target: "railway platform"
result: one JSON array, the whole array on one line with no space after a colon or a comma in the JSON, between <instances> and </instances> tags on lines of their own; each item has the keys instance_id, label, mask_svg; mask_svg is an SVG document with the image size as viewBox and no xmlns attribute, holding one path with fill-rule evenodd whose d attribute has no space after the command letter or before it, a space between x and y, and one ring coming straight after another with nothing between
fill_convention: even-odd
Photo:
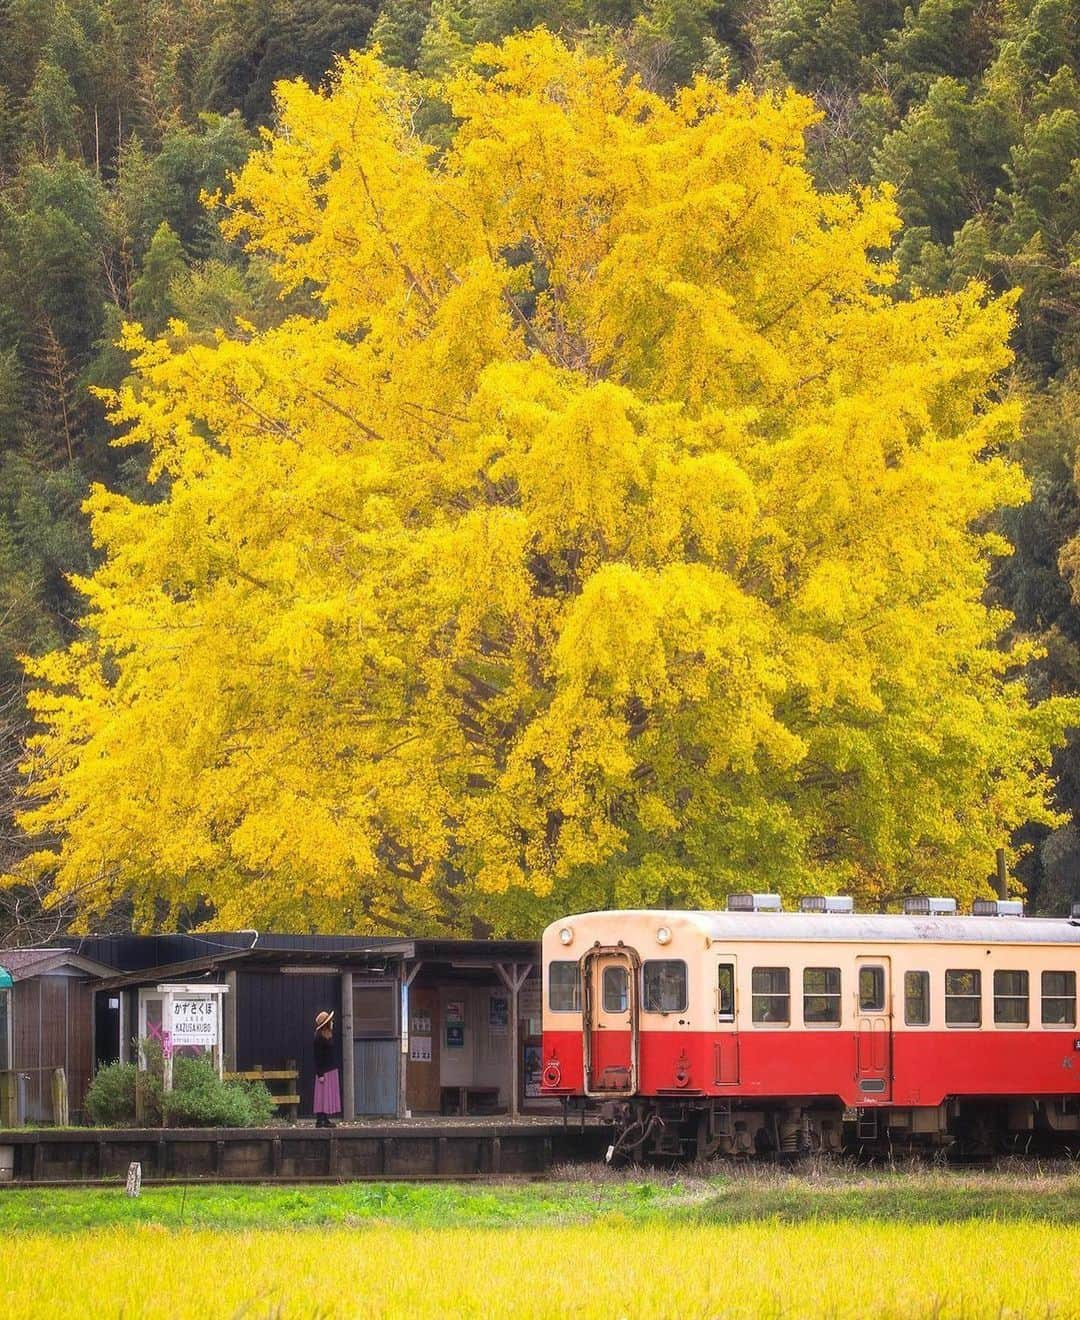
<instances>
[{"instance_id":1,"label":"railway platform","mask_svg":"<svg viewBox=\"0 0 1080 1320\"><path fill-rule=\"evenodd\" d=\"M123 1182L132 1161L142 1164L144 1182L305 1182L365 1180L426 1180L541 1175L554 1165L602 1159L611 1129L592 1120L544 1116L524 1118L441 1117L351 1122L326 1130L305 1123L248 1129L36 1129L0 1131L0 1153L10 1147L11 1179L0 1183L0 1189L30 1185L105 1184Z\"/></svg>"}]
</instances>

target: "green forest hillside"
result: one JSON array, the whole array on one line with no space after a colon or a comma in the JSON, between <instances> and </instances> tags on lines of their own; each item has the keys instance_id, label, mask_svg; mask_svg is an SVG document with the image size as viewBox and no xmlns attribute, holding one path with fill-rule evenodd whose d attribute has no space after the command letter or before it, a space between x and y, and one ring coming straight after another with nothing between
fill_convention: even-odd
<instances>
[{"instance_id":1,"label":"green forest hillside","mask_svg":"<svg viewBox=\"0 0 1080 1320\"><path fill-rule=\"evenodd\" d=\"M1032 676L1036 696L1080 690L1080 528L1073 468L1080 408L1080 16L1068 0L671 0L386 0L95 0L0 0L0 688L4 867L23 849L11 818L20 749L28 727L19 654L44 652L67 637L79 606L68 576L86 572L94 563L81 503L93 481L152 499L138 454L113 447L93 388L118 386L130 365L115 341L122 321L136 318L153 334L177 316L201 334L238 316L263 327L287 312L265 269L223 238L204 196L222 191L273 116L273 83L298 76L317 84L340 52L378 42L386 59L433 78L466 57L472 45L541 24L616 53L650 87L667 92L701 72L763 90L793 83L821 108L810 151L818 181L835 190L858 182L893 185L906 223L896 252L901 276L896 295L958 288L973 278L1020 291L1015 370L1005 387L1027 401L1022 461L1032 484L1032 502L1007 516L1005 532L1017 548L994 577L995 601L1015 615L1015 632L1040 639L1045 651ZM1055 765L1065 826L1033 833L1022 876L1037 909L1055 911L1080 895L1080 745L1073 744ZM23 940L47 935L65 915L42 916L39 894L0 890L0 937ZM450 130L444 108L430 105L418 126L438 143Z\"/></svg>"}]
</instances>

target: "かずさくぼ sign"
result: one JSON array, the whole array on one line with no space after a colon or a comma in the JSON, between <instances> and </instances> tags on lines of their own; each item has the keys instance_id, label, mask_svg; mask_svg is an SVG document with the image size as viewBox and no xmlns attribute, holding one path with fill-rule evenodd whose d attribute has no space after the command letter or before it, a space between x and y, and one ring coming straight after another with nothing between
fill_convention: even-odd
<instances>
[{"instance_id":1,"label":"\u304b\u305a\u3055\u304f\u307c sign","mask_svg":"<svg viewBox=\"0 0 1080 1320\"><path fill-rule=\"evenodd\" d=\"M218 1005L214 998L173 998L172 1003L171 1028L171 1042L173 1049L183 1046L215 1046L218 1042Z\"/></svg>"}]
</instances>

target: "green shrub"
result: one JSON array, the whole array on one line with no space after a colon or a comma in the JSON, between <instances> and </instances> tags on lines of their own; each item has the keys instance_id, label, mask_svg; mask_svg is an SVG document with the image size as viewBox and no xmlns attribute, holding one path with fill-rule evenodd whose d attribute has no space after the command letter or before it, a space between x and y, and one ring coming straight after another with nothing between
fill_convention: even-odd
<instances>
[{"instance_id":1,"label":"green shrub","mask_svg":"<svg viewBox=\"0 0 1080 1320\"><path fill-rule=\"evenodd\" d=\"M154 1038L146 1038L139 1042L139 1048L145 1067L139 1070L137 1081L137 1120L143 1127L159 1126L163 1125L164 1057L162 1043Z\"/></svg>"},{"instance_id":2,"label":"green shrub","mask_svg":"<svg viewBox=\"0 0 1080 1320\"><path fill-rule=\"evenodd\" d=\"M99 1070L86 1095L86 1110L91 1121L96 1125L129 1126L137 1122L143 1126L245 1127L266 1125L274 1115L274 1105L265 1084L254 1082L225 1082L219 1079L213 1064L206 1058L175 1057L173 1063L173 1091L167 1094L164 1090L164 1063L161 1043L150 1039L139 1042L145 1067L140 1069L134 1064L112 1064Z\"/></svg>"},{"instance_id":3,"label":"green shrub","mask_svg":"<svg viewBox=\"0 0 1080 1320\"><path fill-rule=\"evenodd\" d=\"M165 1119L170 1126L219 1127L245 1127L262 1125L269 1122L273 1109L268 1090L260 1083L222 1082L208 1059L179 1057L173 1061L173 1091L162 1096Z\"/></svg>"},{"instance_id":4,"label":"green shrub","mask_svg":"<svg viewBox=\"0 0 1080 1320\"><path fill-rule=\"evenodd\" d=\"M94 1124L104 1126L122 1126L134 1123L136 1114L137 1067L133 1064L116 1062L101 1068L94 1077L86 1094L85 1105L88 1116Z\"/></svg>"}]
</instances>

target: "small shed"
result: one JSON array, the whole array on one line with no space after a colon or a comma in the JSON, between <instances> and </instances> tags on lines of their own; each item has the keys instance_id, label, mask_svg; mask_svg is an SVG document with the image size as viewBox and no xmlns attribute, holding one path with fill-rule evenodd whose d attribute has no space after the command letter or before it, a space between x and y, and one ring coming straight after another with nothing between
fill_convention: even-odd
<instances>
[{"instance_id":1,"label":"small shed","mask_svg":"<svg viewBox=\"0 0 1080 1320\"><path fill-rule=\"evenodd\" d=\"M16 1073L22 1122L53 1122L51 1078L57 1067L65 1070L71 1115L80 1113L94 1068L94 987L102 977L110 975L112 968L63 947L0 950L0 963L6 975L0 977L0 1070Z\"/></svg>"}]
</instances>

